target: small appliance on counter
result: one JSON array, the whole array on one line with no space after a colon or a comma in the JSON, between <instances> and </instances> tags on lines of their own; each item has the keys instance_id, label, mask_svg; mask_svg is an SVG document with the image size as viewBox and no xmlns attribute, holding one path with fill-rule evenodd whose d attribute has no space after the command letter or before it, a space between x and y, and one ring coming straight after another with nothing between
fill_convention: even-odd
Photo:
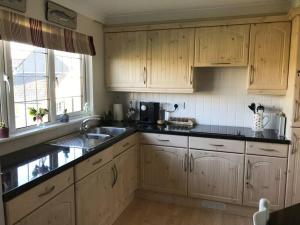
<instances>
[{"instance_id":1,"label":"small appliance on counter","mask_svg":"<svg viewBox=\"0 0 300 225\"><path fill-rule=\"evenodd\" d=\"M276 115L276 127L278 131L278 136L281 137L285 137L286 131L286 123L287 119L285 114L282 112L280 112L280 113Z\"/></svg>"},{"instance_id":2,"label":"small appliance on counter","mask_svg":"<svg viewBox=\"0 0 300 225\"><path fill-rule=\"evenodd\" d=\"M113 104L113 117L114 121L123 121L124 117L123 112L123 105L121 104Z\"/></svg>"},{"instance_id":3,"label":"small appliance on counter","mask_svg":"<svg viewBox=\"0 0 300 225\"><path fill-rule=\"evenodd\" d=\"M140 121L141 123L152 124L156 124L159 119L160 105L160 103L154 102L140 102L140 106L139 110L140 112Z\"/></svg>"}]
</instances>

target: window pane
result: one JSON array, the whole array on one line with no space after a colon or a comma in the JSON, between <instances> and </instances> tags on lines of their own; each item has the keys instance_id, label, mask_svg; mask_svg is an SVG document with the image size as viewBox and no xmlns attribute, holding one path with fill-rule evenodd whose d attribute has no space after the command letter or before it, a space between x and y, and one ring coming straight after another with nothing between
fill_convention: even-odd
<instances>
[{"instance_id":1,"label":"window pane","mask_svg":"<svg viewBox=\"0 0 300 225\"><path fill-rule=\"evenodd\" d=\"M70 53L58 51L54 51L55 59L55 68L56 90L56 103L57 115L64 113L64 109L67 109L67 112L77 112L82 111L82 96L83 98L82 90L83 76L81 68L82 58L81 54Z\"/></svg>"},{"instance_id":2,"label":"window pane","mask_svg":"<svg viewBox=\"0 0 300 225\"><path fill-rule=\"evenodd\" d=\"M29 114L29 107L33 107L37 109L39 107L48 108L49 103L48 90L48 78L46 70L47 58L47 50L42 48L37 47L13 42L10 42L11 53L13 74L14 93L15 111L16 128L21 128L33 125L35 124L32 118ZM48 122L48 117L44 116L44 122Z\"/></svg>"}]
</instances>

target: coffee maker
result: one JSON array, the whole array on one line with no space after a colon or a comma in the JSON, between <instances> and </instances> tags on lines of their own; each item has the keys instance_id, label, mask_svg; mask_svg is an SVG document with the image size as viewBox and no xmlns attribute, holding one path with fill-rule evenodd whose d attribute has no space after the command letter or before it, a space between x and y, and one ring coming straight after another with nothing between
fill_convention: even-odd
<instances>
[{"instance_id":1,"label":"coffee maker","mask_svg":"<svg viewBox=\"0 0 300 225\"><path fill-rule=\"evenodd\" d=\"M156 123L159 118L160 103L154 102L140 102L140 108L139 106L140 116L140 121L141 123L150 124L156 124Z\"/></svg>"}]
</instances>

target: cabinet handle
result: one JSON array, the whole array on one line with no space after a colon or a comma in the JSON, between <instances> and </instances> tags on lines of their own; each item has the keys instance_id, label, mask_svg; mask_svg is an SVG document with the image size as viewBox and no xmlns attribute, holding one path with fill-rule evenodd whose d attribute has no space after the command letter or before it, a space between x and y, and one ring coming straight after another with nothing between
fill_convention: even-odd
<instances>
[{"instance_id":1,"label":"cabinet handle","mask_svg":"<svg viewBox=\"0 0 300 225\"><path fill-rule=\"evenodd\" d=\"M192 173L194 168L194 158L192 154L190 156L190 173Z\"/></svg>"},{"instance_id":2,"label":"cabinet handle","mask_svg":"<svg viewBox=\"0 0 300 225\"><path fill-rule=\"evenodd\" d=\"M274 149L264 148L258 148L263 151L274 152L275 151L276 152L278 151Z\"/></svg>"},{"instance_id":3,"label":"cabinet handle","mask_svg":"<svg viewBox=\"0 0 300 225\"><path fill-rule=\"evenodd\" d=\"M116 173L116 179L115 183L117 183L118 179L118 174L119 176L118 171L116 164L114 164L115 169Z\"/></svg>"},{"instance_id":4,"label":"cabinet handle","mask_svg":"<svg viewBox=\"0 0 300 225\"><path fill-rule=\"evenodd\" d=\"M163 142L169 142L171 140L165 139L161 139L157 138L158 141Z\"/></svg>"},{"instance_id":5,"label":"cabinet handle","mask_svg":"<svg viewBox=\"0 0 300 225\"><path fill-rule=\"evenodd\" d=\"M210 144L211 146L218 147L224 147L224 145L222 144Z\"/></svg>"},{"instance_id":6,"label":"cabinet handle","mask_svg":"<svg viewBox=\"0 0 300 225\"><path fill-rule=\"evenodd\" d=\"M253 188L253 186L250 182L246 182L246 185L247 189Z\"/></svg>"},{"instance_id":7,"label":"cabinet handle","mask_svg":"<svg viewBox=\"0 0 300 225\"><path fill-rule=\"evenodd\" d=\"M251 164L250 160L248 160L247 165L247 174L246 179L249 180L251 176Z\"/></svg>"},{"instance_id":8,"label":"cabinet handle","mask_svg":"<svg viewBox=\"0 0 300 225\"><path fill-rule=\"evenodd\" d=\"M215 62L210 64L215 65L223 65L221 64L228 65L232 63L229 62Z\"/></svg>"},{"instance_id":9,"label":"cabinet handle","mask_svg":"<svg viewBox=\"0 0 300 225\"><path fill-rule=\"evenodd\" d=\"M195 67L191 66L190 75L190 85L194 84L193 83L194 72L194 68Z\"/></svg>"},{"instance_id":10,"label":"cabinet handle","mask_svg":"<svg viewBox=\"0 0 300 225\"><path fill-rule=\"evenodd\" d=\"M184 160L184 171L186 172L187 171L188 157L187 153L185 153Z\"/></svg>"},{"instance_id":11,"label":"cabinet handle","mask_svg":"<svg viewBox=\"0 0 300 225\"><path fill-rule=\"evenodd\" d=\"M47 195L51 193L55 190L55 185L51 186L48 190L44 190L46 191L38 195L38 197L42 197Z\"/></svg>"},{"instance_id":12,"label":"cabinet handle","mask_svg":"<svg viewBox=\"0 0 300 225\"><path fill-rule=\"evenodd\" d=\"M254 82L254 67L252 64L250 67L250 84L251 86Z\"/></svg>"},{"instance_id":13,"label":"cabinet handle","mask_svg":"<svg viewBox=\"0 0 300 225\"><path fill-rule=\"evenodd\" d=\"M292 143L293 141L292 148L292 154L295 154L297 152L298 148L298 139L295 133L293 133Z\"/></svg>"},{"instance_id":14,"label":"cabinet handle","mask_svg":"<svg viewBox=\"0 0 300 225\"><path fill-rule=\"evenodd\" d=\"M115 168L113 165L111 168L113 175L112 189L115 185L116 183L116 177Z\"/></svg>"},{"instance_id":15,"label":"cabinet handle","mask_svg":"<svg viewBox=\"0 0 300 225\"><path fill-rule=\"evenodd\" d=\"M95 161L94 161L92 165L94 166L101 163L103 160L101 157L100 159L99 159Z\"/></svg>"},{"instance_id":16,"label":"cabinet handle","mask_svg":"<svg viewBox=\"0 0 300 225\"><path fill-rule=\"evenodd\" d=\"M146 84L147 80L147 69L145 66L144 69L143 74L144 84Z\"/></svg>"},{"instance_id":17,"label":"cabinet handle","mask_svg":"<svg viewBox=\"0 0 300 225\"><path fill-rule=\"evenodd\" d=\"M123 148L127 147L130 143L128 142L126 143L122 146Z\"/></svg>"},{"instance_id":18,"label":"cabinet handle","mask_svg":"<svg viewBox=\"0 0 300 225\"><path fill-rule=\"evenodd\" d=\"M299 118L299 101L297 100L295 100L295 107L294 118L294 122L298 122L297 121Z\"/></svg>"}]
</instances>

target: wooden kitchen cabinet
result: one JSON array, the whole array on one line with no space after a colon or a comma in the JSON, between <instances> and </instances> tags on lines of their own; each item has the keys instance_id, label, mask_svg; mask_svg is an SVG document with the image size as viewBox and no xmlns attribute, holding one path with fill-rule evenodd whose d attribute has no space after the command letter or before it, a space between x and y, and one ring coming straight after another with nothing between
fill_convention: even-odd
<instances>
[{"instance_id":1,"label":"wooden kitchen cabinet","mask_svg":"<svg viewBox=\"0 0 300 225\"><path fill-rule=\"evenodd\" d=\"M176 194L186 196L187 194L187 164L188 150L184 148L179 148L162 146L146 145L141 145L141 157L140 164L141 185L142 189L147 190L167 193L172 194Z\"/></svg>"},{"instance_id":2,"label":"wooden kitchen cabinet","mask_svg":"<svg viewBox=\"0 0 300 225\"><path fill-rule=\"evenodd\" d=\"M290 206L295 204L300 203L300 128L293 128L292 131L292 144L289 153L289 160L288 167L289 165L288 172L287 182L286 201L286 206Z\"/></svg>"},{"instance_id":3,"label":"wooden kitchen cabinet","mask_svg":"<svg viewBox=\"0 0 300 225\"><path fill-rule=\"evenodd\" d=\"M106 83L109 90L118 91L123 91L130 90L136 88L142 88L146 87L147 73L146 63L146 59L147 37L146 32L142 31L136 32L129 32L109 33L105 34L105 69Z\"/></svg>"},{"instance_id":4,"label":"wooden kitchen cabinet","mask_svg":"<svg viewBox=\"0 0 300 225\"><path fill-rule=\"evenodd\" d=\"M115 178L114 176L113 163L111 162L90 174L86 177L75 184L76 208L76 217L77 225L105 225L113 223L113 190Z\"/></svg>"},{"instance_id":5,"label":"wooden kitchen cabinet","mask_svg":"<svg viewBox=\"0 0 300 225\"><path fill-rule=\"evenodd\" d=\"M227 26L205 27L197 28L195 36L195 60L194 67L213 67L236 66L248 66L249 37L250 25L234 25L232 26Z\"/></svg>"},{"instance_id":6,"label":"wooden kitchen cabinet","mask_svg":"<svg viewBox=\"0 0 300 225\"><path fill-rule=\"evenodd\" d=\"M33 212L25 217L14 225L42 225L46 224L53 225L75 225L75 215L74 184L64 191Z\"/></svg>"},{"instance_id":7,"label":"wooden kitchen cabinet","mask_svg":"<svg viewBox=\"0 0 300 225\"><path fill-rule=\"evenodd\" d=\"M244 155L242 154L197 150L190 150L190 161L188 188L188 195L189 197L213 200L232 203L242 204L243 179L244 161Z\"/></svg>"},{"instance_id":8,"label":"wooden kitchen cabinet","mask_svg":"<svg viewBox=\"0 0 300 225\"><path fill-rule=\"evenodd\" d=\"M116 181L115 185L113 189L113 196L112 200L113 206L114 218L117 218L126 207L128 206L138 185L138 164L137 145L130 148L114 159L114 165L116 173Z\"/></svg>"},{"instance_id":9,"label":"wooden kitchen cabinet","mask_svg":"<svg viewBox=\"0 0 300 225\"><path fill-rule=\"evenodd\" d=\"M257 206L261 198L266 198L270 201L272 209L276 209L283 208L284 204L286 182L287 162L287 158L278 158L274 157L262 156L246 155L245 160L245 174L244 193L243 204L249 206Z\"/></svg>"},{"instance_id":10,"label":"wooden kitchen cabinet","mask_svg":"<svg viewBox=\"0 0 300 225\"><path fill-rule=\"evenodd\" d=\"M193 73L194 51L194 39L195 29L191 28L185 29L176 29L160 30L148 31L147 38L148 42L147 57L147 88L162 92L166 92L177 89L176 93L193 92Z\"/></svg>"},{"instance_id":11,"label":"wooden kitchen cabinet","mask_svg":"<svg viewBox=\"0 0 300 225\"><path fill-rule=\"evenodd\" d=\"M286 93L287 88L288 74L289 56L290 40L291 24L288 22L278 22L274 23L251 24L250 39L249 62L249 79L248 91L252 93L261 94L267 94L282 95Z\"/></svg>"}]
</instances>

